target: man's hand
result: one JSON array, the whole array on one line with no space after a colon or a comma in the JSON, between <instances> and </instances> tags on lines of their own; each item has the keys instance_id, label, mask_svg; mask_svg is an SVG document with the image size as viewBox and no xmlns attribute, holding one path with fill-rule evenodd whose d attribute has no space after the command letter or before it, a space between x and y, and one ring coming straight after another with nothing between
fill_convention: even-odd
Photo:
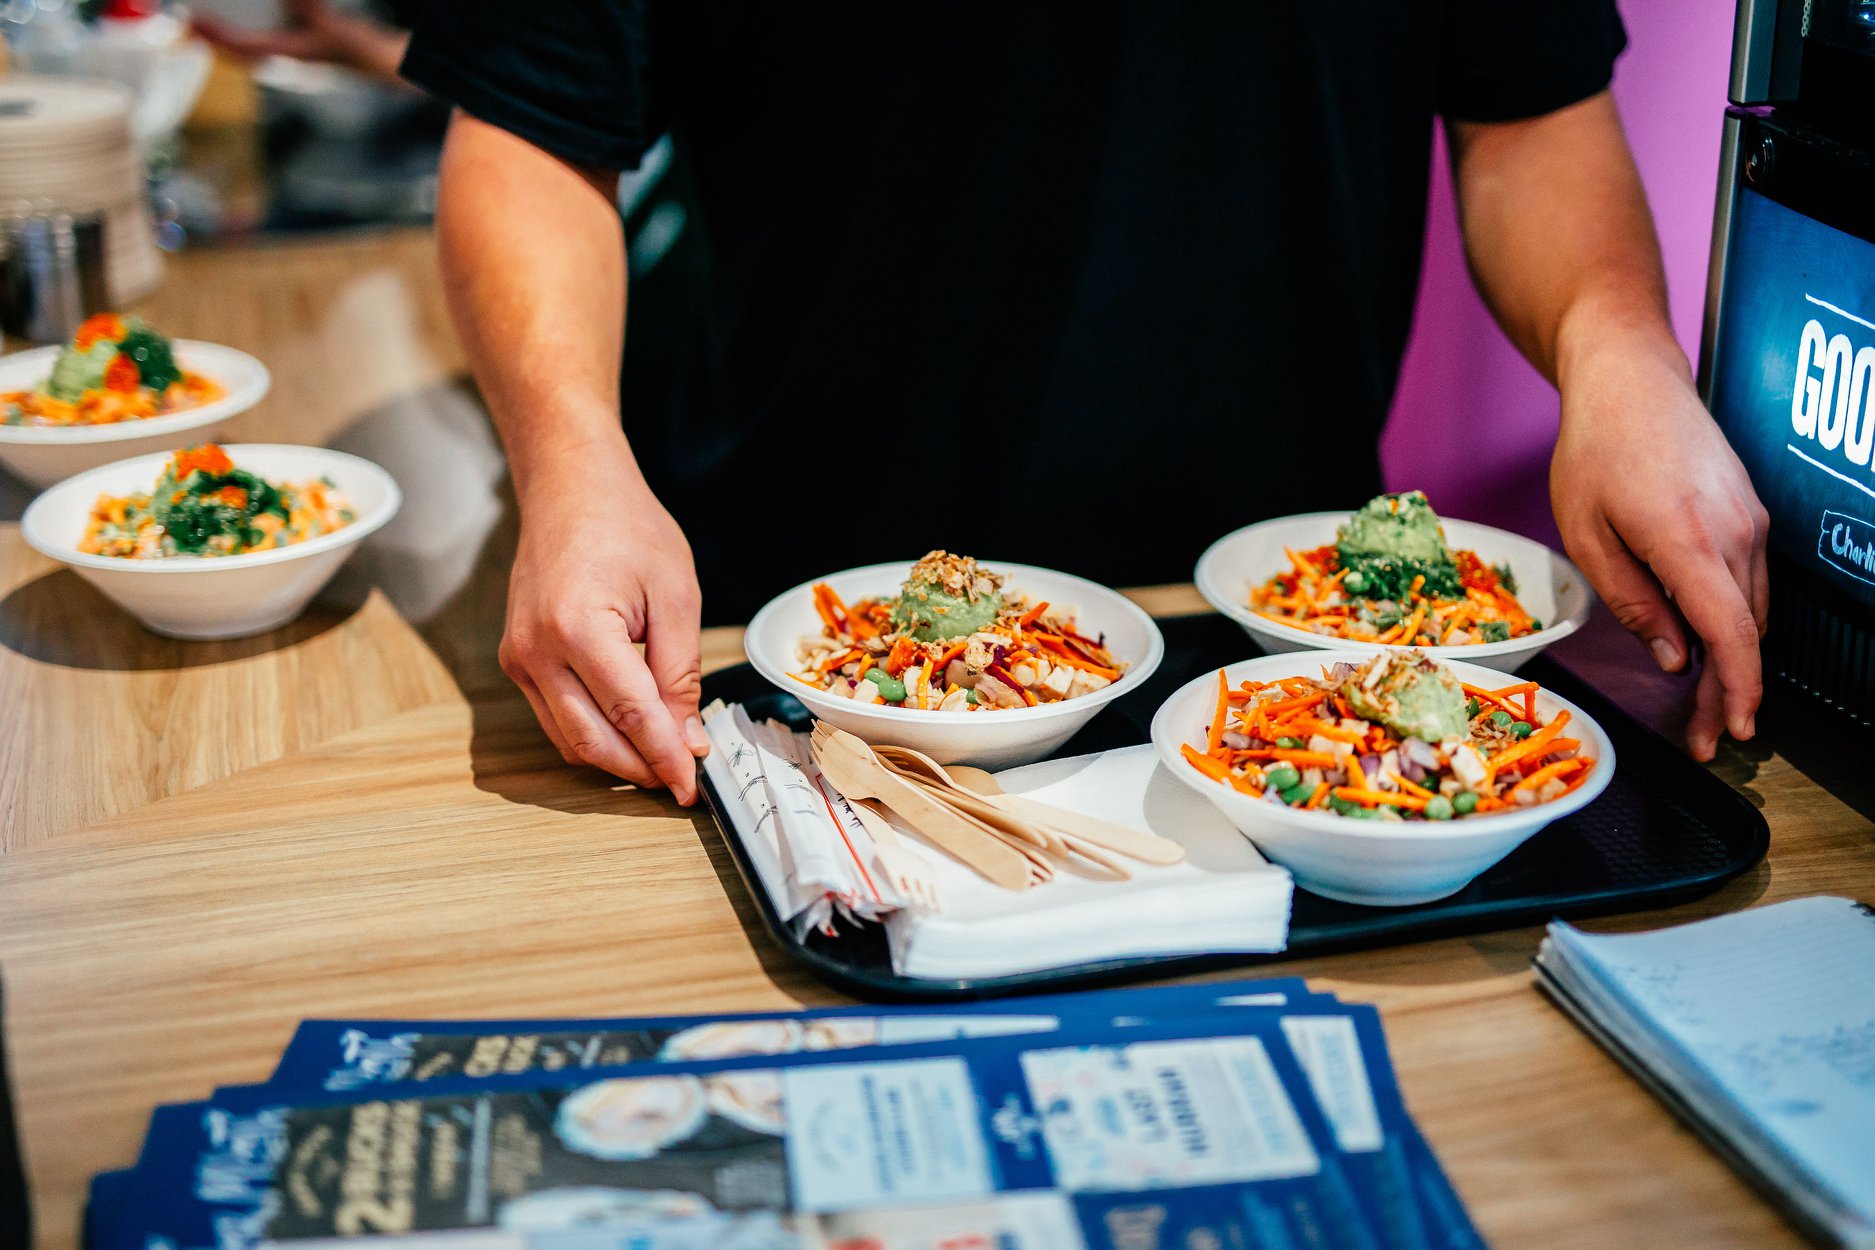
<instances>
[{"instance_id":1,"label":"man's hand","mask_svg":"<svg viewBox=\"0 0 1875 1250\"><path fill-rule=\"evenodd\" d=\"M1722 731L1749 738L1763 687L1758 647L1766 616L1765 515L1739 462L1696 397L1689 368L1668 322L1664 276L1645 196L1608 92L1542 116L1502 123L1453 122L1448 128L1469 261L1481 292L1511 339L1562 393L1561 432L1552 465L1552 501L1566 548L1623 624L1647 643L1661 667L1676 672L1689 662L1692 630L1708 654L1688 728L1688 746L1697 758L1710 759Z\"/></svg>"},{"instance_id":2,"label":"man's hand","mask_svg":"<svg viewBox=\"0 0 1875 1250\"><path fill-rule=\"evenodd\" d=\"M543 729L567 762L598 767L644 787L666 787L686 806L696 799L695 758L708 752L708 740L700 720L699 592L687 542L673 519L638 479L635 466L598 462L556 474L554 496L525 501L520 545L511 576L505 632L500 651L501 666L526 695Z\"/></svg>"},{"instance_id":3,"label":"man's hand","mask_svg":"<svg viewBox=\"0 0 1875 1250\"><path fill-rule=\"evenodd\" d=\"M1650 350L1604 349L1586 356L1562 378L1563 419L1551 473L1552 504L1566 548L1621 624L1645 643L1662 670L1679 672L1690 660L1691 632L1704 642L1706 657L1687 731L1689 749L1701 761L1713 757L1721 732L1750 739L1762 691L1759 643L1767 621L1766 533L1769 519L1739 461L1698 399L1683 357L1669 343Z\"/></svg>"}]
</instances>

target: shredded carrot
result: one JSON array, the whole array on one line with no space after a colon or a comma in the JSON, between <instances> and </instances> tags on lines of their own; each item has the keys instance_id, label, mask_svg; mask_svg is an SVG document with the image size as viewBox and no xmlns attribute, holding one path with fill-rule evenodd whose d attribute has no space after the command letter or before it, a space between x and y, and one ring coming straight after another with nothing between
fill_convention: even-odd
<instances>
[{"instance_id":1,"label":"shredded carrot","mask_svg":"<svg viewBox=\"0 0 1875 1250\"><path fill-rule=\"evenodd\" d=\"M953 661L961 657L967 649L968 639L955 644L940 656L933 666L934 670L941 671L946 668Z\"/></svg>"},{"instance_id":2,"label":"shredded carrot","mask_svg":"<svg viewBox=\"0 0 1875 1250\"><path fill-rule=\"evenodd\" d=\"M814 585L813 592L814 605L818 614L828 629L836 635L844 632L843 623L833 609L834 594L830 586L824 583Z\"/></svg>"},{"instance_id":3,"label":"shredded carrot","mask_svg":"<svg viewBox=\"0 0 1875 1250\"><path fill-rule=\"evenodd\" d=\"M1050 605L1045 600L1038 603L1018 618L1018 624L1022 627L1026 628L1037 620Z\"/></svg>"},{"instance_id":4,"label":"shredded carrot","mask_svg":"<svg viewBox=\"0 0 1875 1250\"><path fill-rule=\"evenodd\" d=\"M1350 753L1347 758L1346 767L1349 776L1350 788L1365 790L1369 788L1369 780L1357 753Z\"/></svg>"},{"instance_id":5,"label":"shredded carrot","mask_svg":"<svg viewBox=\"0 0 1875 1250\"><path fill-rule=\"evenodd\" d=\"M874 658L869 653L862 656L858 671L855 675L856 679L863 679L865 675L874 664Z\"/></svg>"},{"instance_id":6,"label":"shredded carrot","mask_svg":"<svg viewBox=\"0 0 1875 1250\"><path fill-rule=\"evenodd\" d=\"M1351 786L1341 786L1332 790L1335 796L1367 806L1389 805L1415 811L1424 810L1427 800L1414 795L1375 790Z\"/></svg>"},{"instance_id":7,"label":"shredded carrot","mask_svg":"<svg viewBox=\"0 0 1875 1250\"><path fill-rule=\"evenodd\" d=\"M1218 693L1214 715L1211 721L1208 734L1208 743L1209 751L1214 753L1221 749L1226 720L1229 708L1229 688L1224 670L1220 669L1218 675Z\"/></svg>"},{"instance_id":8,"label":"shredded carrot","mask_svg":"<svg viewBox=\"0 0 1875 1250\"><path fill-rule=\"evenodd\" d=\"M1405 792L1428 800L1436 796L1434 792L1413 782L1401 775L1396 774L1395 779L1397 783Z\"/></svg>"},{"instance_id":9,"label":"shredded carrot","mask_svg":"<svg viewBox=\"0 0 1875 1250\"><path fill-rule=\"evenodd\" d=\"M1224 762L1213 757L1199 752L1189 744L1181 744L1181 755L1201 772L1215 780L1226 781L1229 775L1229 768Z\"/></svg>"},{"instance_id":10,"label":"shredded carrot","mask_svg":"<svg viewBox=\"0 0 1875 1250\"><path fill-rule=\"evenodd\" d=\"M1302 710L1319 705L1329 697L1328 692L1319 692L1314 694L1289 698L1270 704L1265 710L1269 716L1278 716L1290 712Z\"/></svg>"},{"instance_id":11,"label":"shredded carrot","mask_svg":"<svg viewBox=\"0 0 1875 1250\"><path fill-rule=\"evenodd\" d=\"M1515 745L1507 748L1486 760L1487 773L1494 774L1516 762L1534 756L1559 734L1561 729L1570 720L1570 713L1566 710L1561 712L1546 725Z\"/></svg>"},{"instance_id":12,"label":"shredded carrot","mask_svg":"<svg viewBox=\"0 0 1875 1250\"><path fill-rule=\"evenodd\" d=\"M1530 773L1515 784L1512 790L1537 789L1550 780L1573 772L1584 765L1578 758L1571 757L1548 764Z\"/></svg>"},{"instance_id":13,"label":"shredded carrot","mask_svg":"<svg viewBox=\"0 0 1875 1250\"><path fill-rule=\"evenodd\" d=\"M1326 781L1317 785L1310 798L1304 806L1308 809L1314 809L1319 807L1324 803L1330 792L1331 787Z\"/></svg>"},{"instance_id":14,"label":"shredded carrot","mask_svg":"<svg viewBox=\"0 0 1875 1250\"><path fill-rule=\"evenodd\" d=\"M917 659L917 644L907 635L901 635L894 643L882 666L890 676L897 677Z\"/></svg>"},{"instance_id":15,"label":"shredded carrot","mask_svg":"<svg viewBox=\"0 0 1875 1250\"><path fill-rule=\"evenodd\" d=\"M1268 752L1270 758L1304 767L1311 767L1333 768L1336 762L1332 753L1299 749L1277 748Z\"/></svg>"}]
</instances>

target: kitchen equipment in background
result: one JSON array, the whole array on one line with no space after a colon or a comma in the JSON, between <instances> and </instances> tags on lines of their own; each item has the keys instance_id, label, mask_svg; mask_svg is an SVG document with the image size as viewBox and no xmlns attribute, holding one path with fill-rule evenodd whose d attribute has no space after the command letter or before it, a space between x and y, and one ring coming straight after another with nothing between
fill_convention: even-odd
<instances>
[{"instance_id":1,"label":"kitchen equipment in background","mask_svg":"<svg viewBox=\"0 0 1875 1250\"><path fill-rule=\"evenodd\" d=\"M21 338L37 343L53 343L67 340L86 317L107 307L109 301L102 213L75 214L59 211L0 216L0 330L10 338Z\"/></svg>"},{"instance_id":2,"label":"kitchen equipment in background","mask_svg":"<svg viewBox=\"0 0 1875 1250\"><path fill-rule=\"evenodd\" d=\"M108 306L124 307L146 297L162 279L163 261L154 236L143 165L131 135L131 94L119 85L86 79L22 76L0 77L0 205L27 204L33 213L101 214Z\"/></svg>"},{"instance_id":3,"label":"kitchen equipment in background","mask_svg":"<svg viewBox=\"0 0 1875 1250\"><path fill-rule=\"evenodd\" d=\"M1701 392L1741 458L1770 514L1771 626L1763 647L1774 699L1794 692L1863 728L1875 728L1875 420L1875 5L1865 0L1739 0L1730 101L1725 117L1700 373Z\"/></svg>"}]
</instances>

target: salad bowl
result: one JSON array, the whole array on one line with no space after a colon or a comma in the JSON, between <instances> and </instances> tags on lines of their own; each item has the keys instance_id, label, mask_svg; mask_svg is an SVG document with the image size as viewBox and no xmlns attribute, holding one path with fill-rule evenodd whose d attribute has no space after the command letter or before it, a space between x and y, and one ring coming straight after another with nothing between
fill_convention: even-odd
<instances>
[{"instance_id":1,"label":"salad bowl","mask_svg":"<svg viewBox=\"0 0 1875 1250\"><path fill-rule=\"evenodd\" d=\"M0 425L0 466L32 485L44 487L84 471L136 456L211 441L213 433L232 418L256 406L267 394L272 380L266 367L251 355L230 347L194 340L174 340L173 347L178 364L219 384L225 392L220 398L176 412L107 424L56 426ZM62 348L53 345L0 357L0 392L32 390L45 382Z\"/></svg>"},{"instance_id":2,"label":"salad bowl","mask_svg":"<svg viewBox=\"0 0 1875 1250\"><path fill-rule=\"evenodd\" d=\"M1194 573L1194 584L1209 604L1241 626L1260 648L1269 652L1331 650L1371 653L1384 644L1313 633L1261 615L1249 606L1249 591L1290 566L1286 550L1306 551L1336 542L1338 526L1348 519L1348 512L1321 512L1272 519L1242 528L1216 541L1200 557ZM1585 578L1566 558L1534 540L1480 523L1443 518L1443 528L1452 548L1474 550L1487 565L1507 565L1516 578L1519 601L1544 627L1528 634L1502 641L1416 648L1437 658L1483 664L1512 673L1552 643L1574 632L1587 620L1593 597Z\"/></svg>"},{"instance_id":3,"label":"salad bowl","mask_svg":"<svg viewBox=\"0 0 1875 1250\"><path fill-rule=\"evenodd\" d=\"M1204 775L1186 759L1184 747L1203 752L1220 685L1215 670L1191 681L1167 699L1155 716L1150 734L1163 768L1206 798L1271 860L1289 869L1300 886L1327 898L1371 906L1404 906L1434 901L1455 894L1543 828L1592 802L1610 784L1616 763L1609 735L1580 706L1540 688L1534 697L1539 718L1546 723L1567 710L1569 735L1580 741L1579 755L1594 761L1584 783L1550 801L1450 819L1388 822L1353 819L1323 808L1292 807L1270 796L1254 797ZM1316 678L1334 664L1371 658L1379 650L1370 646L1362 656L1341 649L1282 653L1231 664L1224 669L1225 683L1234 688L1243 681L1268 682L1294 677ZM1441 662L1460 682L1497 690L1515 681L1503 672L1450 660Z\"/></svg>"},{"instance_id":4,"label":"salad bowl","mask_svg":"<svg viewBox=\"0 0 1875 1250\"><path fill-rule=\"evenodd\" d=\"M816 611L814 586L825 583L846 603L897 594L912 560L855 568L798 586L775 598L756 614L745 634L744 645L752 666L773 685L800 700L813 715L872 744L911 747L944 764L961 763L994 769L1032 762L1052 753L1111 702L1142 684L1159 665L1165 647L1158 627L1144 611L1116 591L1073 575L1022 564L985 560L981 566L1007 576L1007 585L1032 599L1074 607L1081 630L1103 642L1125 668L1119 679L1094 692L1033 706L965 711L924 710L864 703L819 689L795 676L800 639L820 633L823 621Z\"/></svg>"},{"instance_id":5,"label":"salad bowl","mask_svg":"<svg viewBox=\"0 0 1875 1250\"><path fill-rule=\"evenodd\" d=\"M224 556L175 555L151 560L92 554L78 550L92 507L100 496L148 492L170 458L164 453L145 455L94 469L64 480L36 498L21 517L22 537L39 553L68 566L156 634L185 639L230 639L261 633L295 619L365 538L386 524L398 511L402 496L392 475L374 463L345 453L314 447L239 443L224 449L235 464L271 482L296 482L325 477L349 502L355 518L341 528L291 545Z\"/></svg>"}]
</instances>

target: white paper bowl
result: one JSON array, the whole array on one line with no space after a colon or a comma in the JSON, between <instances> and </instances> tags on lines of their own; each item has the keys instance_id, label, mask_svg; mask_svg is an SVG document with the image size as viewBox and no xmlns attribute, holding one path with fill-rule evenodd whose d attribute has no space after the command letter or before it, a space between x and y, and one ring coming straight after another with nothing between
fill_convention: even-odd
<instances>
[{"instance_id":1,"label":"white paper bowl","mask_svg":"<svg viewBox=\"0 0 1875 1250\"><path fill-rule=\"evenodd\" d=\"M1114 699L1141 685L1157 667L1163 655L1163 636L1148 615L1118 592L1069 574L1002 561L982 560L981 566L1005 575L1005 587L1030 599L1074 608L1079 631L1091 638L1099 638L1127 667L1121 678L1102 690L1073 699L1016 709L974 712L940 712L861 704L817 690L789 674L796 666L796 649L801 636L820 634L823 625L813 605L810 583L800 585L771 601L752 619L743 641L751 663L769 682L798 699L816 716L869 742L913 747L944 763L966 763L990 769L1033 762L1055 750ZM897 594L914 561L908 560L848 570L823 578L845 602Z\"/></svg>"},{"instance_id":2,"label":"white paper bowl","mask_svg":"<svg viewBox=\"0 0 1875 1250\"><path fill-rule=\"evenodd\" d=\"M65 564L157 634L186 639L246 638L294 619L362 541L396 515L402 499L397 483L384 469L358 457L326 449L288 445L248 444L224 447L235 464L273 482L300 482L327 476L350 501L357 520L341 529L291 546L226 557L177 556L151 561L79 553L78 548L91 508L100 494L120 495L150 490L163 468L168 453L146 455L98 468L61 482L36 498L21 518L22 537L37 551Z\"/></svg>"},{"instance_id":3,"label":"white paper bowl","mask_svg":"<svg viewBox=\"0 0 1875 1250\"><path fill-rule=\"evenodd\" d=\"M1284 547L1301 552L1334 543L1346 512L1324 512L1273 519L1240 529L1214 542L1200 557L1193 577L1199 591L1215 609L1238 623L1265 651L1341 650L1371 653L1382 645L1313 634L1257 615L1248 605L1250 588L1291 567ZM1446 537L1452 548L1474 550L1487 565L1508 564L1518 584L1517 598L1533 618L1545 623L1544 628L1522 638L1460 646L1418 648L1437 658L1484 664L1511 673L1552 643L1575 631L1588 619L1592 598L1586 579L1566 558L1534 540L1483 524L1441 518Z\"/></svg>"},{"instance_id":4,"label":"white paper bowl","mask_svg":"<svg viewBox=\"0 0 1875 1250\"><path fill-rule=\"evenodd\" d=\"M1579 707L1545 690L1538 693L1537 708L1545 722L1564 709L1572 714L1565 735L1582 741L1581 754L1597 761L1587 781L1574 791L1550 803L1439 822L1373 822L1251 798L1202 774L1181 755L1182 744L1203 751L1216 697L1217 678L1215 670L1183 686L1163 704L1152 723L1152 739L1164 767L1175 777L1206 797L1270 859L1289 869L1299 885L1323 897L1372 906L1404 906L1432 901L1455 894L1545 826L1591 803L1609 785L1616 763L1612 745L1603 729ZM1232 688L1245 680L1266 681L1293 676L1320 677L1323 666L1362 659L1343 650L1277 654L1229 665L1224 672ZM1463 681L1489 689L1514 684L1508 674L1466 663L1447 662L1447 667Z\"/></svg>"},{"instance_id":5,"label":"white paper bowl","mask_svg":"<svg viewBox=\"0 0 1875 1250\"><path fill-rule=\"evenodd\" d=\"M34 486L47 486L81 472L151 452L166 452L212 440L215 429L257 404L268 392L271 379L267 368L247 353L222 345L190 340L174 340L173 347L180 366L217 382L226 392L219 400L172 414L102 425L51 427L0 425L0 465ZM0 358L0 391L32 390L46 382L61 348L54 346L30 350Z\"/></svg>"}]
</instances>

